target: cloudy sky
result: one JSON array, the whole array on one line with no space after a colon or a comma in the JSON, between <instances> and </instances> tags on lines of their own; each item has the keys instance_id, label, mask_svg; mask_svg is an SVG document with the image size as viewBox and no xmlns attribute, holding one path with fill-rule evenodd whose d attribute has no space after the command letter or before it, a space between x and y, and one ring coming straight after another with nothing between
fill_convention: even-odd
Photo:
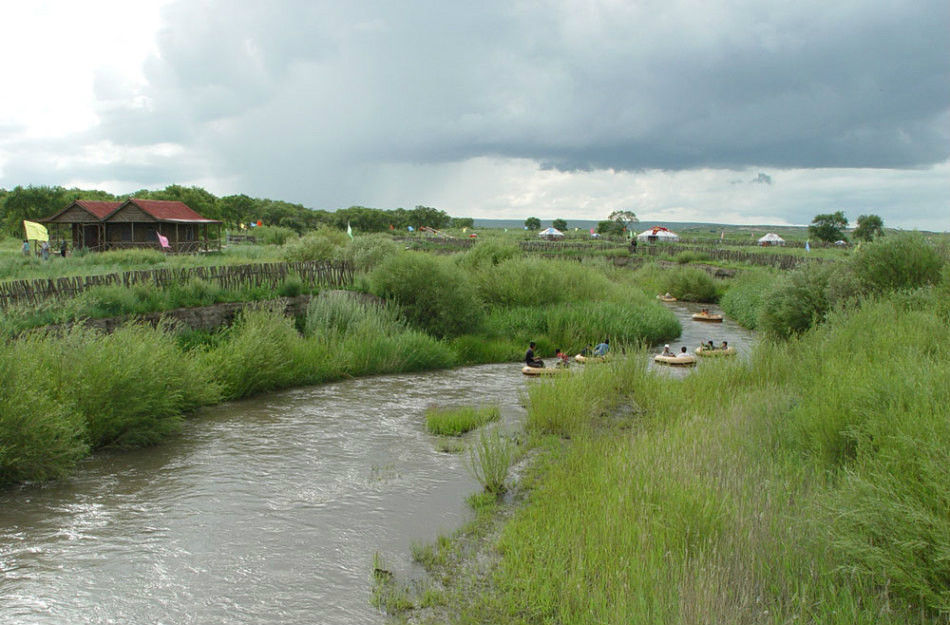
<instances>
[{"instance_id":1,"label":"cloudy sky","mask_svg":"<svg viewBox=\"0 0 950 625\"><path fill-rule=\"evenodd\" d=\"M332 210L357 204L384 209L431 205L457 217L603 219L613 210L632 210L644 221L693 221L746 224L808 224L816 214L843 210L852 223L862 214L879 214L888 226L950 232L950 4L945 0L600 0L447 2L443 0L322 2L315 0L33 0L0 7L5 29L0 41L0 186L63 185L125 193L175 184L202 186L219 196L242 193Z\"/></svg>"}]
</instances>

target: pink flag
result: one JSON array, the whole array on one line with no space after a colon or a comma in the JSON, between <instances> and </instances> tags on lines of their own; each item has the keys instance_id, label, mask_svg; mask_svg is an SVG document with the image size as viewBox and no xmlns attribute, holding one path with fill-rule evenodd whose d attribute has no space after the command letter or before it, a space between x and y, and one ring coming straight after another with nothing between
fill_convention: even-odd
<instances>
[{"instance_id":1,"label":"pink flag","mask_svg":"<svg viewBox=\"0 0 950 625\"><path fill-rule=\"evenodd\" d=\"M170 247L168 239L164 236L160 234L156 233L159 241L162 247L164 248L168 248Z\"/></svg>"}]
</instances>

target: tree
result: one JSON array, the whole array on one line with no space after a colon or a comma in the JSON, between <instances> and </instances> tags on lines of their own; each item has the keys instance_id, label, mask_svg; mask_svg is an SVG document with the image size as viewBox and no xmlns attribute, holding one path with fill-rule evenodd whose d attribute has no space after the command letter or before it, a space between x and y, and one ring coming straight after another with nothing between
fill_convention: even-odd
<instances>
[{"instance_id":1,"label":"tree","mask_svg":"<svg viewBox=\"0 0 950 625\"><path fill-rule=\"evenodd\" d=\"M816 215L812 223L808 228L809 235L825 242L833 242L846 239L843 231L848 225L848 221L845 217L842 211L838 211L833 214L824 214Z\"/></svg>"},{"instance_id":2,"label":"tree","mask_svg":"<svg viewBox=\"0 0 950 625\"><path fill-rule=\"evenodd\" d=\"M541 226L541 220L535 217L530 217L525 220L524 224L527 230L540 230Z\"/></svg>"},{"instance_id":3,"label":"tree","mask_svg":"<svg viewBox=\"0 0 950 625\"><path fill-rule=\"evenodd\" d=\"M875 238L883 235L883 222L880 216L872 215L862 215L857 218L857 227L853 233L854 238L869 242Z\"/></svg>"},{"instance_id":4,"label":"tree","mask_svg":"<svg viewBox=\"0 0 950 625\"><path fill-rule=\"evenodd\" d=\"M554 219L551 226L558 230L563 231L567 229L568 225L565 219Z\"/></svg>"},{"instance_id":5,"label":"tree","mask_svg":"<svg viewBox=\"0 0 950 625\"><path fill-rule=\"evenodd\" d=\"M614 211L609 215L608 220L617 223L619 226L619 232L622 233L630 228L633 224L638 222L639 220L634 212L624 210L622 211Z\"/></svg>"},{"instance_id":6,"label":"tree","mask_svg":"<svg viewBox=\"0 0 950 625\"><path fill-rule=\"evenodd\" d=\"M602 235L615 236L619 237L623 235L623 227L620 222L612 220L604 220L599 222L598 223L596 229L597 233Z\"/></svg>"}]
</instances>

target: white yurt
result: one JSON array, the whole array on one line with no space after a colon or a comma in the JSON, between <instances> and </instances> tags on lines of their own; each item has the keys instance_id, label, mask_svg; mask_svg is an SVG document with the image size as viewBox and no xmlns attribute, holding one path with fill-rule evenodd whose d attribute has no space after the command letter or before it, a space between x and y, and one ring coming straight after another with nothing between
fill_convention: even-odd
<instances>
[{"instance_id":1,"label":"white yurt","mask_svg":"<svg viewBox=\"0 0 950 625\"><path fill-rule=\"evenodd\" d=\"M550 240L561 239L564 235L562 232L552 227L550 227L540 232L538 236Z\"/></svg>"},{"instance_id":2,"label":"white yurt","mask_svg":"<svg viewBox=\"0 0 950 625\"><path fill-rule=\"evenodd\" d=\"M763 236L757 240L758 245L763 246L784 246L785 242L779 235L772 233L768 233Z\"/></svg>"},{"instance_id":3,"label":"white yurt","mask_svg":"<svg viewBox=\"0 0 950 625\"><path fill-rule=\"evenodd\" d=\"M673 232L664 227L653 227L637 235L638 241L653 242L674 242L679 240L679 236Z\"/></svg>"}]
</instances>

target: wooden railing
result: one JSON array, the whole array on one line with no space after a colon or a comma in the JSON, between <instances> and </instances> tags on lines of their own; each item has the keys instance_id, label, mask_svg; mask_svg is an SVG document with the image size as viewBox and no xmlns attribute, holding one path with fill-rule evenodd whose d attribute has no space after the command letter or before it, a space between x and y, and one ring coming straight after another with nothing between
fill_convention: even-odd
<instances>
[{"instance_id":1,"label":"wooden railing","mask_svg":"<svg viewBox=\"0 0 950 625\"><path fill-rule=\"evenodd\" d=\"M116 273L46 279L20 280L0 282L0 309L16 305L35 305L51 299L66 299L74 297L88 289L103 286L129 286L143 284L161 288L198 279L219 285L224 288L255 287L265 287L276 290L291 273L300 278L306 288L347 286L353 282L353 266L347 262L310 261L302 262L268 263L177 268L163 268Z\"/></svg>"}]
</instances>

